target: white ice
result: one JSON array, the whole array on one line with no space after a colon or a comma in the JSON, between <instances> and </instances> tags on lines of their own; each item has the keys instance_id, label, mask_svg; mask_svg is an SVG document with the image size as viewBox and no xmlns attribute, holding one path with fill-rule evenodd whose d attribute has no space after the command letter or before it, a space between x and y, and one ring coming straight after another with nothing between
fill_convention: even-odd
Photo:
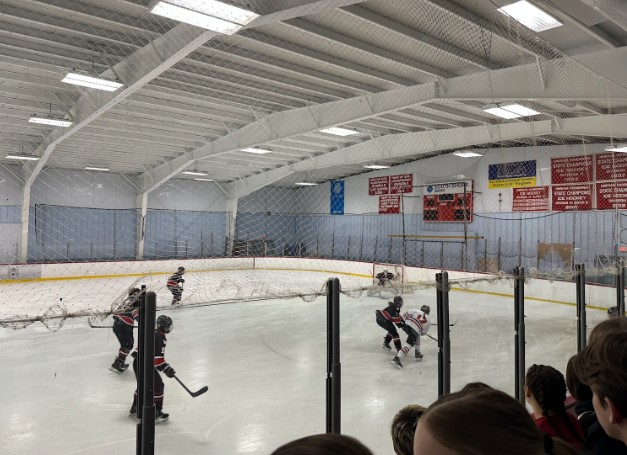
<instances>
[{"instance_id":1,"label":"white ice","mask_svg":"<svg viewBox=\"0 0 627 455\"><path fill-rule=\"evenodd\" d=\"M326 302L323 296L312 303L300 299L256 301L164 311L174 319L174 331L169 335L166 358L191 389L209 385L209 393L193 399L173 380L166 378L164 410L170 413L170 421L157 427L156 454L270 454L277 446L296 438L325 431ZM131 370L120 376L107 370L117 352L117 341L110 329L90 329L85 319L68 320L60 332L52 333L38 323L19 331L0 329L2 356L2 386L0 390L0 435L3 454L110 454L135 453L135 424L127 417L135 385ZM342 360L342 432L359 438L378 455L394 455L388 427L394 414L409 402L427 405L437 398L437 344L424 336L422 343L423 361L415 362L412 354L403 360L405 368L399 371L389 364L392 355L381 348L383 332L374 322L374 310L386 306L385 300L364 295L360 298L341 297ZM514 333L512 298L471 292L451 292L452 391L471 381L481 381L514 394ZM568 358L576 352L575 307L527 300L527 366L536 363L550 364L564 371ZM435 318L435 288L404 295L406 308L430 304ZM589 311L589 327L605 318L601 311ZM438 335L435 326L429 334Z\"/></svg>"}]
</instances>

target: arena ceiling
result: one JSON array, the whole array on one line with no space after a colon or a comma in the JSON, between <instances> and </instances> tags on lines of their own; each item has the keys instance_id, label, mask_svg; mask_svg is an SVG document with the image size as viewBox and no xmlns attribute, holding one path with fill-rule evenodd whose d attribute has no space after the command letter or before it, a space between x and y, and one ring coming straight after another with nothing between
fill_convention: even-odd
<instances>
[{"instance_id":1,"label":"arena ceiling","mask_svg":"<svg viewBox=\"0 0 627 455\"><path fill-rule=\"evenodd\" d=\"M496 10L514 0L259 0L231 1L260 15L234 35L224 35L152 14L150 0L0 0L0 165L13 168L16 162L5 157L18 154L40 158L21 164L23 181L29 186L46 167L82 169L87 166L104 167L126 176L143 194L174 178L196 178L182 171L196 171L215 181L234 199L268 185L292 185L303 178L318 182L363 172L366 164L392 165L463 148L623 141L627 133L627 9L607 0L533 0L564 25L536 34ZM118 81L124 85L114 92L104 92L61 82L70 71ZM509 120L500 119L484 111L486 104L522 103L541 114ZM31 116L65 118L73 124L64 128L27 122ZM320 131L330 127L344 127L354 134L342 137ZM268 149L266 154L248 153L244 148Z\"/></svg>"}]
</instances>

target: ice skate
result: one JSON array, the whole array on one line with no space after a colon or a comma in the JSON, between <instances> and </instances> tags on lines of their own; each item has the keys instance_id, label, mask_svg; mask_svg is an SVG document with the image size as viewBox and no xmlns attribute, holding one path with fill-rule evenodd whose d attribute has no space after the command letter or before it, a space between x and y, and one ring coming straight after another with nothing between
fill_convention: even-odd
<instances>
[{"instance_id":1,"label":"ice skate","mask_svg":"<svg viewBox=\"0 0 627 455\"><path fill-rule=\"evenodd\" d=\"M121 374L126 371L126 369L130 366L127 364L125 364L123 360L122 360L118 357L116 357L113 363L110 367L110 370L119 374Z\"/></svg>"},{"instance_id":2,"label":"ice skate","mask_svg":"<svg viewBox=\"0 0 627 455\"><path fill-rule=\"evenodd\" d=\"M415 353L415 359L418 360L422 360L423 358L423 354L420 352L416 350Z\"/></svg>"},{"instance_id":3,"label":"ice skate","mask_svg":"<svg viewBox=\"0 0 627 455\"><path fill-rule=\"evenodd\" d=\"M394 357L390 363L396 367L402 370L403 366L401 362L399 357L397 356L395 357Z\"/></svg>"},{"instance_id":4,"label":"ice skate","mask_svg":"<svg viewBox=\"0 0 627 455\"><path fill-rule=\"evenodd\" d=\"M138 419L137 410L137 406L135 402L134 401L129 411L129 418L134 419Z\"/></svg>"},{"instance_id":5,"label":"ice skate","mask_svg":"<svg viewBox=\"0 0 627 455\"><path fill-rule=\"evenodd\" d=\"M385 343L385 340L382 346L383 349L390 351L391 350L391 346L388 341L387 343L386 341Z\"/></svg>"},{"instance_id":6,"label":"ice skate","mask_svg":"<svg viewBox=\"0 0 627 455\"><path fill-rule=\"evenodd\" d=\"M157 410L155 416L155 423L158 424L165 422L169 419L169 414L167 413L165 413L161 410Z\"/></svg>"}]
</instances>

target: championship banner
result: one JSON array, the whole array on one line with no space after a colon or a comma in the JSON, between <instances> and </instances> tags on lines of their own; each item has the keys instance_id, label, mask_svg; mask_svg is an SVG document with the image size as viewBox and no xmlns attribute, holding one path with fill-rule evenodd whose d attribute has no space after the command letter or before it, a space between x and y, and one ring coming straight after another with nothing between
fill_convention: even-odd
<instances>
[{"instance_id":1,"label":"championship banner","mask_svg":"<svg viewBox=\"0 0 627 455\"><path fill-rule=\"evenodd\" d=\"M522 212L531 211L535 212L540 211L549 211L549 186L540 186L542 187L522 188L513 188L513 201L512 212Z\"/></svg>"},{"instance_id":2,"label":"championship banner","mask_svg":"<svg viewBox=\"0 0 627 455\"><path fill-rule=\"evenodd\" d=\"M577 211L592 210L592 184L584 184L582 185L552 185L552 211Z\"/></svg>"},{"instance_id":3,"label":"championship banner","mask_svg":"<svg viewBox=\"0 0 627 455\"><path fill-rule=\"evenodd\" d=\"M412 193L413 189L413 174L400 174L390 176L390 194Z\"/></svg>"},{"instance_id":4,"label":"championship banner","mask_svg":"<svg viewBox=\"0 0 627 455\"><path fill-rule=\"evenodd\" d=\"M574 156L551 158L551 180L552 184L583 183L592 181L593 159L591 155L582 155L580 156Z\"/></svg>"},{"instance_id":5,"label":"championship banner","mask_svg":"<svg viewBox=\"0 0 627 455\"><path fill-rule=\"evenodd\" d=\"M330 215L344 215L344 206L345 184L344 180L332 180L330 183Z\"/></svg>"},{"instance_id":6,"label":"championship banner","mask_svg":"<svg viewBox=\"0 0 627 455\"><path fill-rule=\"evenodd\" d=\"M472 222L472 216L473 197L472 186L472 181L459 181L455 182L451 182L432 184L424 186L423 191L423 220L427 222Z\"/></svg>"},{"instance_id":7,"label":"championship banner","mask_svg":"<svg viewBox=\"0 0 627 455\"><path fill-rule=\"evenodd\" d=\"M609 180L618 180L627 179L627 154L623 153L603 153L595 156L596 168L596 181Z\"/></svg>"},{"instance_id":8,"label":"championship banner","mask_svg":"<svg viewBox=\"0 0 627 455\"><path fill-rule=\"evenodd\" d=\"M493 164L489 165L488 174L488 189L496 189L522 187L532 187L536 186L536 160L525 161L505 163Z\"/></svg>"},{"instance_id":9,"label":"championship banner","mask_svg":"<svg viewBox=\"0 0 627 455\"><path fill-rule=\"evenodd\" d=\"M376 195L380 195L389 194L390 184L390 179L388 175L383 177L379 177L369 178L369 195L371 196Z\"/></svg>"},{"instance_id":10,"label":"championship banner","mask_svg":"<svg viewBox=\"0 0 627 455\"><path fill-rule=\"evenodd\" d=\"M622 210L627 209L627 181L621 181L596 183L596 192L597 210L620 209Z\"/></svg>"},{"instance_id":11,"label":"championship banner","mask_svg":"<svg viewBox=\"0 0 627 455\"><path fill-rule=\"evenodd\" d=\"M399 195L384 195L379 197L379 214L395 214L400 213L400 209L401 203L400 198L402 197Z\"/></svg>"}]
</instances>

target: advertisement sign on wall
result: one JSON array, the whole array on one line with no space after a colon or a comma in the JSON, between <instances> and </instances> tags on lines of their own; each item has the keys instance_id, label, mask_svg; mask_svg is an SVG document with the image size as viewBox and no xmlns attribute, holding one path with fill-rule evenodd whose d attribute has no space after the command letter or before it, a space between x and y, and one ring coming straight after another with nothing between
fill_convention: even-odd
<instances>
[{"instance_id":1,"label":"advertisement sign on wall","mask_svg":"<svg viewBox=\"0 0 627 455\"><path fill-rule=\"evenodd\" d=\"M512 211L516 212L535 211L549 211L549 186L539 186L541 187L523 188L513 188L513 202Z\"/></svg>"},{"instance_id":2,"label":"advertisement sign on wall","mask_svg":"<svg viewBox=\"0 0 627 455\"><path fill-rule=\"evenodd\" d=\"M551 183L556 184L592 182L593 158L589 155L582 155L580 156L574 156L551 158Z\"/></svg>"},{"instance_id":3,"label":"advertisement sign on wall","mask_svg":"<svg viewBox=\"0 0 627 455\"><path fill-rule=\"evenodd\" d=\"M332 180L330 183L330 213L333 215L344 215L344 206L345 184L344 180Z\"/></svg>"},{"instance_id":4,"label":"advertisement sign on wall","mask_svg":"<svg viewBox=\"0 0 627 455\"><path fill-rule=\"evenodd\" d=\"M596 183L596 197L597 209L601 210L612 209L627 209L627 181L621 181Z\"/></svg>"},{"instance_id":5,"label":"advertisement sign on wall","mask_svg":"<svg viewBox=\"0 0 627 455\"><path fill-rule=\"evenodd\" d=\"M379 197L379 214L393 214L400 213L401 201L401 195L383 195Z\"/></svg>"},{"instance_id":6,"label":"advertisement sign on wall","mask_svg":"<svg viewBox=\"0 0 627 455\"><path fill-rule=\"evenodd\" d=\"M383 177L379 177L369 178L369 196L378 195L389 194L390 184L390 179L388 175Z\"/></svg>"},{"instance_id":7,"label":"advertisement sign on wall","mask_svg":"<svg viewBox=\"0 0 627 455\"><path fill-rule=\"evenodd\" d=\"M585 184L581 185L552 185L552 211L558 211L587 210L592 210L592 198L593 184Z\"/></svg>"},{"instance_id":8,"label":"advertisement sign on wall","mask_svg":"<svg viewBox=\"0 0 627 455\"><path fill-rule=\"evenodd\" d=\"M523 161L506 163L490 164L488 170L488 189L494 189L524 187L532 187L536 185L536 160Z\"/></svg>"}]
</instances>

